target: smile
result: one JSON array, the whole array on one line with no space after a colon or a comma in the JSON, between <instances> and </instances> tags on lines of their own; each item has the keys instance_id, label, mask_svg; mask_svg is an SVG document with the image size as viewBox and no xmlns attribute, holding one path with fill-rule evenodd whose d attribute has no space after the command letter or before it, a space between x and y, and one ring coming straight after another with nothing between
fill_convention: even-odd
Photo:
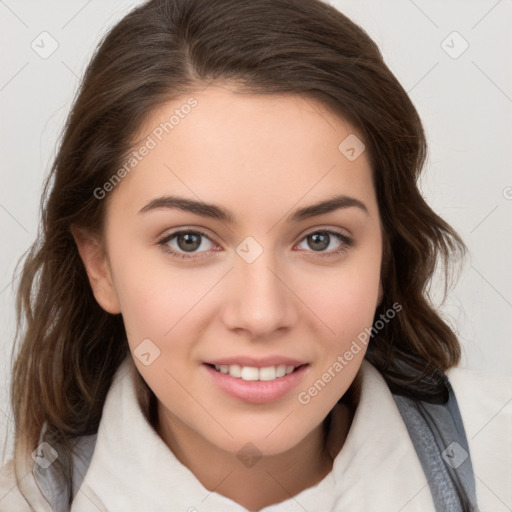
<instances>
[{"instance_id":1,"label":"smile","mask_svg":"<svg viewBox=\"0 0 512 512\"><path fill-rule=\"evenodd\" d=\"M235 399L254 404L262 404L283 398L295 389L302 385L304 377L311 371L310 364L265 366L260 367L244 366L238 364L222 365L204 362L202 366L206 371L211 383L218 389Z\"/></svg>"},{"instance_id":2,"label":"smile","mask_svg":"<svg viewBox=\"0 0 512 512\"><path fill-rule=\"evenodd\" d=\"M213 365L214 369L223 374L227 374L233 377L247 381L271 381L285 376L293 372L299 366L287 365L269 366L260 368L248 366L242 366L235 364L231 365Z\"/></svg>"}]
</instances>

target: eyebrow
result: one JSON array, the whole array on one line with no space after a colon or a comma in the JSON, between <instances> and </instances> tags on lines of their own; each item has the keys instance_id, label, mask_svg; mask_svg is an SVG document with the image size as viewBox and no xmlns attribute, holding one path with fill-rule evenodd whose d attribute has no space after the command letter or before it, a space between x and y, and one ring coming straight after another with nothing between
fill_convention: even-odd
<instances>
[{"instance_id":1,"label":"eyebrow","mask_svg":"<svg viewBox=\"0 0 512 512\"><path fill-rule=\"evenodd\" d=\"M228 210L220 206L213 204L175 196L164 196L152 200L137 213L141 214L160 209L178 209L201 216L218 220L231 224L237 224L237 218ZM343 195L337 195L331 198L296 210L286 217L286 221L290 223L297 222L324 214L330 213L340 209L345 209L353 207L357 208L369 215L369 211L363 202L355 198Z\"/></svg>"}]
</instances>

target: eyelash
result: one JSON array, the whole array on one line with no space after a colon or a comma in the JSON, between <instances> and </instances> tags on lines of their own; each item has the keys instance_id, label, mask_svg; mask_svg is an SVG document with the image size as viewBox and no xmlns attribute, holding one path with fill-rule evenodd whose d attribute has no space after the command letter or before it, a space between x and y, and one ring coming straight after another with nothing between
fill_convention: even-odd
<instances>
[{"instance_id":1,"label":"eyelash","mask_svg":"<svg viewBox=\"0 0 512 512\"><path fill-rule=\"evenodd\" d=\"M354 245L354 240L351 238L339 232L326 229L319 229L308 233L301 239L299 243L314 234L320 234L333 236L341 242L340 248L327 252L319 251L305 251L315 253L314 257L328 258L338 256L345 252ZM167 245L171 240L181 234L195 234L204 237L213 243L215 243L207 234L199 230L189 230L180 230L166 235L157 242L164 252L168 253L171 257L182 260L194 260L201 259L205 256L195 256L194 253L185 253L176 251ZM195 253L199 255L203 253Z\"/></svg>"}]
</instances>

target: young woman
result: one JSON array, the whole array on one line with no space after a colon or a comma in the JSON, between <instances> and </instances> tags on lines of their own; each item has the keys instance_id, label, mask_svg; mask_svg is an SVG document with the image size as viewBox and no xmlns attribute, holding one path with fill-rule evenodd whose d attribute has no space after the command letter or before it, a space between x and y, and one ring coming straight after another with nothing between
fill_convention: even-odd
<instances>
[{"instance_id":1,"label":"young woman","mask_svg":"<svg viewBox=\"0 0 512 512\"><path fill-rule=\"evenodd\" d=\"M18 298L21 338L13 371L12 400L16 425L15 452L0 479L0 510L19 511L294 511L503 510L512 505L510 490L511 379L455 369L461 355L458 339L429 302L426 288L437 264L447 267L453 252L465 251L459 236L424 202L416 183L425 159L426 141L416 110L365 32L333 8L317 0L151 0L127 15L103 40L88 68L69 118L45 193L40 236L25 260Z\"/></svg>"}]
</instances>

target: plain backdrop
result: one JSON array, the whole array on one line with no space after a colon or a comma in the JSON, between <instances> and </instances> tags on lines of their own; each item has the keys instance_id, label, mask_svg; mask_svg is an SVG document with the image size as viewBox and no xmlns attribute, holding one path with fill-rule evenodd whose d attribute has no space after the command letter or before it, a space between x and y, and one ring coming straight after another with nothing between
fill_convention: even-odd
<instances>
[{"instance_id":1,"label":"plain backdrop","mask_svg":"<svg viewBox=\"0 0 512 512\"><path fill-rule=\"evenodd\" d=\"M512 149L512 0L398 0L376 1L341 0L330 2L364 28L380 47L387 63L412 98L423 120L430 146L428 162L421 183L423 193L433 208L457 230L469 247L470 257L441 311L456 330L463 346L462 367L512 374L512 175L511 171ZM67 0L56 1L0 0L0 35L2 48L0 74L1 132L0 229L1 233L0 270L0 321L2 337L0 343L0 438L3 442L7 427L13 428L8 392L15 322L14 295L16 281L13 277L16 263L36 238L42 181L49 171L63 125L82 74L95 46L108 29L139 1Z\"/></svg>"}]
</instances>

